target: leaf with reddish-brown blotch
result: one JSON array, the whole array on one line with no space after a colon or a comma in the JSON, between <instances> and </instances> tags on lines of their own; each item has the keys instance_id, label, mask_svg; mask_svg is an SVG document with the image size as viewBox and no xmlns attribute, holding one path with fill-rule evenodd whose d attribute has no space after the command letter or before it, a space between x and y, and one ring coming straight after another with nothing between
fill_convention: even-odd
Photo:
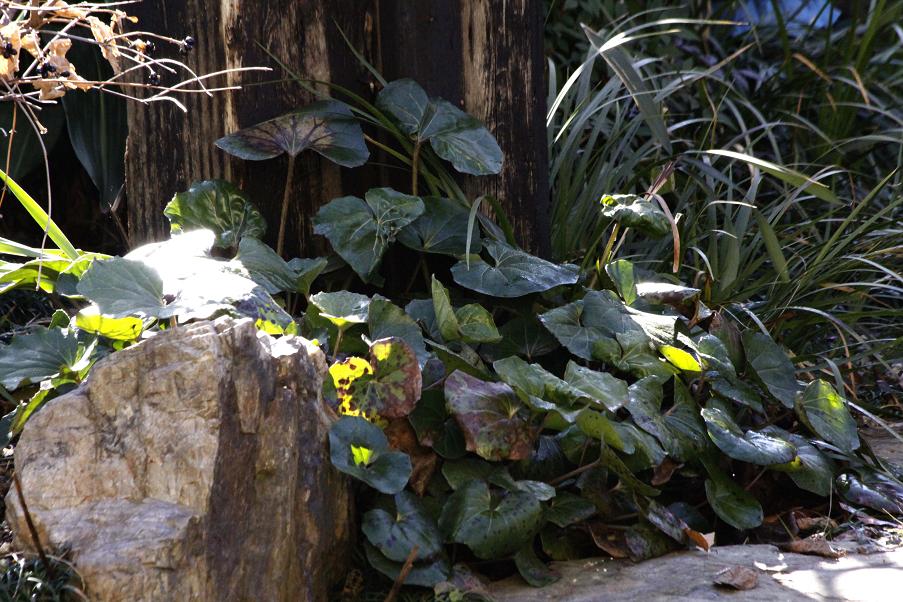
<instances>
[{"instance_id":1,"label":"leaf with reddish-brown blotch","mask_svg":"<svg viewBox=\"0 0 903 602\"><path fill-rule=\"evenodd\" d=\"M437 468L438 457L432 450L419 444L414 430L408 419L393 419L384 430L389 442L389 447L406 453L411 457L412 471L409 481L409 485L418 495L423 496L431 478Z\"/></svg>"},{"instance_id":2,"label":"leaf with reddish-brown blotch","mask_svg":"<svg viewBox=\"0 0 903 602\"><path fill-rule=\"evenodd\" d=\"M758 572L754 569L736 564L735 566L727 567L718 572L713 579L716 585L728 586L738 590L747 590L755 588L758 583Z\"/></svg>"},{"instance_id":3,"label":"leaf with reddish-brown blotch","mask_svg":"<svg viewBox=\"0 0 903 602\"><path fill-rule=\"evenodd\" d=\"M822 537L816 536L811 536L804 539L799 539L779 544L780 549L790 552L801 554L823 556L821 557L836 559L846 555L846 551L841 548L835 548L826 540Z\"/></svg>"},{"instance_id":4,"label":"leaf with reddish-brown blotch","mask_svg":"<svg viewBox=\"0 0 903 602\"><path fill-rule=\"evenodd\" d=\"M486 382L460 371L455 371L445 381L445 397L449 413L454 416L464 434L467 449L489 461L520 460L529 458L536 434L527 421L524 407L515 393L507 384Z\"/></svg>"},{"instance_id":5,"label":"leaf with reddish-brown blotch","mask_svg":"<svg viewBox=\"0 0 903 602\"><path fill-rule=\"evenodd\" d=\"M409 414L414 408L421 395L422 379L419 364L413 350L401 338L389 337L371 343L369 361L355 356L334 364L329 369L340 404L339 412L348 415L358 415L374 421L378 418L400 418Z\"/></svg>"},{"instance_id":6,"label":"leaf with reddish-brown blotch","mask_svg":"<svg viewBox=\"0 0 903 602\"><path fill-rule=\"evenodd\" d=\"M670 458L666 457L665 460L654 469L651 481L652 486L659 487L667 483L671 478L676 470L683 465L675 461Z\"/></svg>"}]
</instances>

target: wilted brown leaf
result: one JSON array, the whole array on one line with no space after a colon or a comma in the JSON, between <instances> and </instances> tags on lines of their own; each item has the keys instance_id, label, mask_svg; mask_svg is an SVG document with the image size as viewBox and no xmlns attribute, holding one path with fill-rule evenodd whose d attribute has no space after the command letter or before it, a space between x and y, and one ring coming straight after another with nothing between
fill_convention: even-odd
<instances>
[{"instance_id":1,"label":"wilted brown leaf","mask_svg":"<svg viewBox=\"0 0 903 602\"><path fill-rule=\"evenodd\" d=\"M798 539L778 545L782 550L795 553L820 556L834 559L842 557L846 555L846 551L842 549L832 547L829 542L822 537L818 536L813 536L803 539Z\"/></svg>"},{"instance_id":2,"label":"wilted brown leaf","mask_svg":"<svg viewBox=\"0 0 903 602\"><path fill-rule=\"evenodd\" d=\"M738 590L747 590L755 588L758 583L758 572L754 569L740 565L724 568L716 574L713 581L717 585L731 587Z\"/></svg>"},{"instance_id":3,"label":"wilted brown leaf","mask_svg":"<svg viewBox=\"0 0 903 602\"><path fill-rule=\"evenodd\" d=\"M432 450L419 444L414 429L406 418L391 420L384 430L391 448L407 453L410 457L412 465L412 472L408 483L417 495L423 496L431 478L437 468L438 457Z\"/></svg>"},{"instance_id":4,"label":"wilted brown leaf","mask_svg":"<svg viewBox=\"0 0 903 602\"><path fill-rule=\"evenodd\" d=\"M710 543L707 537L703 534L689 527L685 527L683 530L686 536L697 546L706 551L710 550Z\"/></svg>"},{"instance_id":5,"label":"wilted brown leaf","mask_svg":"<svg viewBox=\"0 0 903 602\"><path fill-rule=\"evenodd\" d=\"M99 45L103 56L110 64L113 69L114 73L120 73L121 69L119 59L121 55L115 40L115 33L112 27L102 22L98 17L91 16L87 18L92 34Z\"/></svg>"},{"instance_id":6,"label":"wilted brown leaf","mask_svg":"<svg viewBox=\"0 0 903 602\"><path fill-rule=\"evenodd\" d=\"M4 44L10 44L11 52L5 52L0 55L0 78L9 79L13 78L19 66L19 52L22 46L21 42L20 29L18 23L12 22L0 28L0 41Z\"/></svg>"},{"instance_id":7,"label":"wilted brown leaf","mask_svg":"<svg viewBox=\"0 0 903 602\"><path fill-rule=\"evenodd\" d=\"M596 546L607 553L614 558L621 559L629 557L629 551L626 542L624 531L620 530L611 529L604 525L599 523L589 524L590 533Z\"/></svg>"}]
</instances>

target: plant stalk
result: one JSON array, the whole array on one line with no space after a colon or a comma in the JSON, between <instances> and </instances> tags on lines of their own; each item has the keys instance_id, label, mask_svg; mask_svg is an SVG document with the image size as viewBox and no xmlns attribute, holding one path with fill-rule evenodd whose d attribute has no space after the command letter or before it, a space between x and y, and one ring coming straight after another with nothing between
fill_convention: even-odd
<instances>
[{"instance_id":1,"label":"plant stalk","mask_svg":"<svg viewBox=\"0 0 903 602\"><path fill-rule=\"evenodd\" d=\"M276 251L280 258L283 254L286 223L294 173L295 155L289 155L286 179L282 204L281 208L279 230L278 234Z\"/></svg>"},{"instance_id":2,"label":"plant stalk","mask_svg":"<svg viewBox=\"0 0 903 602\"><path fill-rule=\"evenodd\" d=\"M412 157L412 182L411 187L413 196L418 196L419 162L421 146L421 141L418 140L414 147Z\"/></svg>"}]
</instances>

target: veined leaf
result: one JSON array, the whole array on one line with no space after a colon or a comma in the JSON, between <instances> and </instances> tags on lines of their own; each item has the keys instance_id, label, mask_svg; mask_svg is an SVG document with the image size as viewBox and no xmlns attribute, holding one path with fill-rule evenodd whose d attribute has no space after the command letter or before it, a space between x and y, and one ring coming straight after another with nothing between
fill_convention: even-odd
<instances>
[{"instance_id":1,"label":"veined leaf","mask_svg":"<svg viewBox=\"0 0 903 602\"><path fill-rule=\"evenodd\" d=\"M330 450L332 464L341 471L363 481L378 491L388 494L399 493L406 485L412 469L411 462L406 454L390 450L386 436L380 428L360 417L344 416L331 426L329 434ZM365 462L360 461L365 458Z\"/></svg>"},{"instance_id":2,"label":"veined leaf","mask_svg":"<svg viewBox=\"0 0 903 602\"><path fill-rule=\"evenodd\" d=\"M490 263L479 256L471 256L469 264L462 260L452 267L451 271L455 281L466 288L494 297L511 298L548 290L557 286L576 283L579 276L577 267L569 264L556 265L498 241L486 240L482 245L494 261Z\"/></svg>"},{"instance_id":3,"label":"veined leaf","mask_svg":"<svg viewBox=\"0 0 903 602\"><path fill-rule=\"evenodd\" d=\"M177 193L164 209L164 214L171 222L171 231L175 234L190 230L205 229L213 231L216 236L215 246L227 248L237 247L243 237L261 238L266 231L266 223L262 216L242 191L229 182L222 180L208 180L193 183L188 191Z\"/></svg>"},{"instance_id":4,"label":"veined leaf","mask_svg":"<svg viewBox=\"0 0 903 602\"><path fill-rule=\"evenodd\" d=\"M844 452L851 453L859 447L858 428L846 405L845 401L840 395L830 384L823 380L817 379L807 385L803 392L798 395L795 406L797 414L804 423L815 433Z\"/></svg>"}]
</instances>

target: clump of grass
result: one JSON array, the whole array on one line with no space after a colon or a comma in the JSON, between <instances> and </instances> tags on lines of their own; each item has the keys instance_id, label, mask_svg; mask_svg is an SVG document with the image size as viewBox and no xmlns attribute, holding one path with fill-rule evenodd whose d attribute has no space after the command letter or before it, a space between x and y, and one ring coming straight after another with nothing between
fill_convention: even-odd
<instances>
[{"instance_id":1,"label":"clump of grass","mask_svg":"<svg viewBox=\"0 0 903 602\"><path fill-rule=\"evenodd\" d=\"M7 602L79 602L88 600L83 591L84 585L80 576L71 564L63 558L54 556L47 556L47 564L36 554L29 554L15 552L0 558L0 600Z\"/></svg>"}]
</instances>

